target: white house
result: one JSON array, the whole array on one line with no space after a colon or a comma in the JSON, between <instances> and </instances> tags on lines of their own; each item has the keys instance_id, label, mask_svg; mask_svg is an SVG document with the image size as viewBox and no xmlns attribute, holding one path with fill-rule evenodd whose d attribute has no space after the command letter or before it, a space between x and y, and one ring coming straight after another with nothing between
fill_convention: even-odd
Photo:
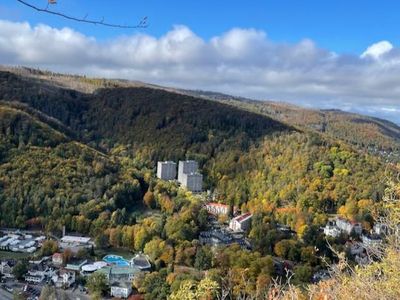
<instances>
[{"instance_id":1,"label":"white house","mask_svg":"<svg viewBox=\"0 0 400 300\"><path fill-rule=\"evenodd\" d=\"M362 233L362 227L360 223L355 222L351 222L347 220L341 218L337 218L336 221L336 225L341 231L346 233L349 234L353 233L353 232L359 235Z\"/></svg>"},{"instance_id":2,"label":"white house","mask_svg":"<svg viewBox=\"0 0 400 300\"><path fill-rule=\"evenodd\" d=\"M28 282L36 284L38 284L44 281L45 277L43 274L35 274L28 272L25 276L25 281Z\"/></svg>"},{"instance_id":3,"label":"white house","mask_svg":"<svg viewBox=\"0 0 400 300\"><path fill-rule=\"evenodd\" d=\"M339 237L341 232L338 228L338 227L331 225L327 224L324 228L324 233L326 236L330 236L335 238Z\"/></svg>"},{"instance_id":4,"label":"white house","mask_svg":"<svg viewBox=\"0 0 400 300\"><path fill-rule=\"evenodd\" d=\"M388 226L382 223L376 223L373 228L373 233L381 236L382 235L386 235L388 232Z\"/></svg>"},{"instance_id":5,"label":"white house","mask_svg":"<svg viewBox=\"0 0 400 300\"><path fill-rule=\"evenodd\" d=\"M32 265L31 267L25 276L25 281L35 283L39 283L43 282L46 277L47 276L51 277L56 272L51 268L47 266L42 264L37 264L39 265Z\"/></svg>"},{"instance_id":6,"label":"white house","mask_svg":"<svg viewBox=\"0 0 400 300\"><path fill-rule=\"evenodd\" d=\"M58 265L58 266L63 264L63 255L60 253L54 253L52 256L52 262L54 265Z\"/></svg>"},{"instance_id":7,"label":"white house","mask_svg":"<svg viewBox=\"0 0 400 300\"><path fill-rule=\"evenodd\" d=\"M229 228L234 231L238 232L239 231L245 231L249 229L250 228L252 215L251 213L245 213L247 214L243 214L232 219L231 220L229 224Z\"/></svg>"},{"instance_id":8,"label":"white house","mask_svg":"<svg viewBox=\"0 0 400 300\"><path fill-rule=\"evenodd\" d=\"M215 215L227 215L229 212L229 205L219 203L211 202L209 203L207 203L205 207L208 212L209 213Z\"/></svg>"},{"instance_id":9,"label":"white house","mask_svg":"<svg viewBox=\"0 0 400 300\"><path fill-rule=\"evenodd\" d=\"M75 272L69 271L63 269L63 270L60 271L58 275L57 274L52 276L52 280L56 287L59 288L69 288L73 283L74 285L76 277Z\"/></svg>"},{"instance_id":10,"label":"white house","mask_svg":"<svg viewBox=\"0 0 400 300\"><path fill-rule=\"evenodd\" d=\"M128 298L132 292L132 288L131 284L123 282L115 282L111 284L111 291L110 293L112 297L123 298Z\"/></svg>"},{"instance_id":11,"label":"white house","mask_svg":"<svg viewBox=\"0 0 400 300\"><path fill-rule=\"evenodd\" d=\"M375 247L379 246L382 242L382 240L379 236L373 235L362 235L361 238L363 245L366 248Z\"/></svg>"},{"instance_id":12,"label":"white house","mask_svg":"<svg viewBox=\"0 0 400 300\"><path fill-rule=\"evenodd\" d=\"M14 277L12 273L13 271L13 269L16 263L15 261L1 261L0 266L0 273L6 278L12 278Z\"/></svg>"}]
</instances>

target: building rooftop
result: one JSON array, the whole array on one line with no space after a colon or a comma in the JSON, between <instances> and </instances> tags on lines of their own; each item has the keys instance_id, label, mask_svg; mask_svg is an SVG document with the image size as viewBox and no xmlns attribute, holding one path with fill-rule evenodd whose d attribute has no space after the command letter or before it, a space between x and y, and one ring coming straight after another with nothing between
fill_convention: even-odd
<instances>
[{"instance_id":1,"label":"building rooftop","mask_svg":"<svg viewBox=\"0 0 400 300\"><path fill-rule=\"evenodd\" d=\"M90 237L74 236L65 236L61 238L61 242L68 243L89 243L91 239Z\"/></svg>"},{"instance_id":2,"label":"building rooftop","mask_svg":"<svg viewBox=\"0 0 400 300\"><path fill-rule=\"evenodd\" d=\"M241 222L242 222L252 217L252 214L250 213L245 213L247 214L243 214L234 218L233 220L234 220L240 223Z\"/></svg>"}]
</instances>

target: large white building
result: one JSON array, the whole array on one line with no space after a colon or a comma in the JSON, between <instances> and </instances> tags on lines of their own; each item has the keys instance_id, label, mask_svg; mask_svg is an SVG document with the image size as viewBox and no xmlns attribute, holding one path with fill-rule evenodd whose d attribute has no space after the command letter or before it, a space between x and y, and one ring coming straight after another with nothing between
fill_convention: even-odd
<instances>
[{"instance_id":1,"label":"large white building","mask_svg":"<svg viewBox=\"0 0 400 300\"><path fill-rule=\"evenodd\" d=\"M131 284L124 282L115 282L111 284L111 289L110 293L112 297L123 298L128 298L132 292L132 289Z\"/></svg>"},{"instance_id":2,"label":"large white building","mask_svg":"<svg viewBox=\"0 0 400 300\"><path fill-rule=\"evenodd\" d=\"M202 186L203 176L199 173L195 172L197 173L193 173L183 174L183 178L181 183L183 187L192 192L193 192L197 193L202 192Z\"/></svg>"},{"instance_id":3,"label":"large white building","mask_svg":"<svg viewBox=\"0 0 400 300\"><path fill-rule=\"evenodd\" d=\"M354 233L360 235L362 232L362 226L360 223L354 222L349 221L341 218L337 218L336 221L336 226L342 231L348 234Z\"/></svg>"},{"instance_id":4,"label":"large white building","mask_svg":"<svg viewBox=\"0 0 400 300\"><path fill-rule=\"evenodd\" d=\"M209 213L215 215L228 215L229 211L229 205L219 203L211 202L209 203L207 203L205 207L208 212Z\"/></svg>"},{"instance_id":5,"label":"large white building","mask_svg":"<svg viewBox=\"0 0 400 300\"><path fill-rule=\"evenodd\" d=\"M192 160L188 160L184 161L179 161L178 172L178 181L182 184L183 184L184 176L184 174L188 174L195 173L198 171L198 164L196 161Z\"/></svg>"},{"instance_id":6,"label":"large white building","mask_svg":"<svg viewBox=\"0 0 400 300\"><path fill-rule=\"evenodd\" d=\"M159 179L166 180L172 180L176 179L176 163L172 161L159 161L157 165L157 176Z\"/></svg>"},{"instance_id":7,"label":"large white building","mask_svg":"<svg viewBox=\"0 0 400 300\"><path fill-rule=\"evenodd\" d=\"M337 226L327 224L324 228L324 233L326 236L330 236L336 238L340 236L341 232Z\"/></svg>"},{"instance_id":8,"label":"large white building","mask_svg":"<svg viewBox=\"0 0 400 300\"><path fill-rule=\"evenodd\" d=\"M235 232L246 231L250 228L252 215L251 213L245 213L247 214L243 214L232 219L231 220L229 224L229 228Z\"/></svg>"}]
</instances>

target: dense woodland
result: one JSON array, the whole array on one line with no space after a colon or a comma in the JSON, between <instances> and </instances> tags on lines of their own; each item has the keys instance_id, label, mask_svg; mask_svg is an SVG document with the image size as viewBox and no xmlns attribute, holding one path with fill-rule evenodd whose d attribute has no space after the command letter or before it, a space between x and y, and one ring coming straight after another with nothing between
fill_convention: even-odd
<instances>
[{"instance_id":1,"label":"dense woodland","mask_svg":"<svg viewBox=\"0 0 400 300\"><path fill-rule=\"evenodd\" d=\"M88 94L62 88L41 81L24 78L8 72L0 73L0 224L4 227L37 228L59 235L63 225L70 231L91 235L100 248L121 247L136 251L143 251L151 257L155 272L137 280L134 285L150 299L164 299L171 293L177 293L185 280L202 281L205 270L218 285L230 284L232 295L238 296L242 293L260 293L280 272L276 267L276 260L290 261L295 272L294 283L301 284L310 281L312 274L323 266L320 256L336 260L319 229L333 213L361 222L366 230L374 225L373 212L380 210L385 178L391 174L380 158L358 151L345 142L306 128L295 128L260 114L216 102L149 88L107 88ZM192 158L199 161L205 178L205 186L216 194L217 201L237 206L242 212L251 211L254 215L249 236L254 248L250 253L235 245L212 252L210 248L199 246L198 233L206 227L207 215L199 198L179 188L176 184L159 181L155 177L155 162L160 159L177 159ZM288 225L296 233L290 236L278 230L278 224ZM331 241L334 247L341 247L341 240ZM244 290L236 287L247 286Z\"/></svg>"}]
</instances>

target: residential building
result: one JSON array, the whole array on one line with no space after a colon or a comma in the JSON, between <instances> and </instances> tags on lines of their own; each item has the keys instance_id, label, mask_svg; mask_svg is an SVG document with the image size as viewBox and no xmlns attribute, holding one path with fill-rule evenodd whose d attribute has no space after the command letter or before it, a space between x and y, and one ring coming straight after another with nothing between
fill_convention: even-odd
<instances>
[{"instance_id":1,"label":"residential building","mask_svg":"<svg viewBox=\"0 0 400 300\"><path fill-rule=\"evenodd\" d=\"M185 173L182 178L183 178L181 182L182 186L186 188L187 190L197 193L202 192L202 186L203 176L199 173Z\"/></svg>"},{"instance_id":2,"label":"residential building","mask_svg":"<svg viewBox=\"0 0 400 300\"><path fill-rule=\"evenodd\" d=\"M25 281L28 282L36 284L42 283L44 281L45 277L43 274L36 274L30 273L28 270L28 272L25 276Z\"/></svg>"},{"instance_id":3,"label":"residential building","mask_svg":"<svg viewBox=\"0 0 400 300\"><path fill-rule=\"evenodd\" d=\"M0 273L6 278L13 278L14 276L12 272L13 272L13 269L16 264L16 261L14 260L5 260L0 262Z\"/></svg>"},{"instance_id":4,"label":"residential building","mask_svg":"<svg viewBox=\"0 0 400 300\"><path fill-rule=\"evenodd\" d=\"M215 215L228 215L230 207L229 206L229 205L219 203L211 202L209 203L207 203L205 207L208 212L209 213Z\"/></svg>"},{"instance_id":5,"label":"residential building","mask_svg":"<svg viewBox=\"0 0 400 300\"><path fill-rule=\"evenodd\" d=\"M28 282L35 283L39 283L43 282L46 277L51 277L56 273L53 269L49 267L45 264L34 264L30 265L29 269L26 275L25 276L25 280Z\"/></svg>"},{"instance_id":6,"label":"residential building","mask_svg":"<svg viewBox=\"0 0 400 300\"><path fill-rule=\"evenodd\" d=\"M361 238L363 245L366 248L377 247L382 244L382 239L377 235L369 235L365 234L367 235L362 235Z\"/></svg>"},{"instance_id":7,"label":"residential building","mask_svg":"<svg viewBox=\"0 0 400 300\"><path fill-rule=\"evenodd\" d=\"M327 237L328 236L336 238L340 236L341 232L336 226L327 224L324 228L324 233Z\"/></svg>"},{"instance_id":8,"label":"residential building","mask_svg":"<svg viewBox=\"0 0 400 300\"><path fill-rule=\"evenodd\" d=\"M66 269L61 269L58 275L56 274L52 276L52 280L54 284L57 288L68 288L72 286L75 282L76 278L75 272L64 270Z\"/></svg>"},{"instance_id":9,"label":"residential building","mask_svg":"<svg viewBox=\"0 0 400 300\"><path fill-rule=\"evenodd\" d=\"M159 161L157 165L157 176L159 179L166 180L172 180L176 179L176 163L172 161Z\"/></svg>"},{"instance_id":10,"label":"residential building","mask_svg":"<svg viewBox=\"0 0 400 300\"><path fill-rule=\"evenodd\" d=\"M388 226L386 224L380 223L376 223L373 228L373 233L380 236L382 235L386 235L388 232Z\"/></svg>"},{"instance_id":11,"label":"residential building","mask_svg":"<svg viewBox=\"0 0 400 300\"><path fill-rule=\"evenodd\" d=\"M250 228L252 215L251 213L245 213L247 214L243 214L232 219L231 220L229 224L229 228L234 231L246 231Z\"/></svg>"},{"instance_id":12,"label":"residential building","mask_svg":"<svg viewBox=\"0 0 400 300\"><path fill-rule=\"evenodd\" d=\"M184 174L196 173L198 170L198 164L196 161L192 160L188 160L184 161L179 161L178 172L178 181L182 184L184 179L184 177L183 179Z\"/></svg>"},{"instance_id":13,"label":"residential building","mask_svg":"<svg viewBox=\"0 0 400 300\"><path fill-rule=\"evenodd\" d=\"M342 231L349 235L353 233L360 235L362 232L362 227L360 223L354 222L349 221L342 218L337 218L336 221L336 226Z\"/></svg>"},{"instance_id":14,"label":"residential building","mask_svg":"<svg viewBox=\"0 0 400 300\"><path fill-rule=\"evenodd\" d=\"M63 264L63 255L60 253L54 253L52 257L52 263L57 266L59 266Z\"/></svg>"},{"instance_id":15,"label":"residential building","mask_svg":"<svg viewBox=\"0 0 400 300\"><path fill-rule=\"evenodd\" d=\"M125 299L129 297L132 292L132 286L130 283L122 282L113 282L111 285L111 289L110 293L112 297L123 298Z\"/></svg>"}]
</instances>

